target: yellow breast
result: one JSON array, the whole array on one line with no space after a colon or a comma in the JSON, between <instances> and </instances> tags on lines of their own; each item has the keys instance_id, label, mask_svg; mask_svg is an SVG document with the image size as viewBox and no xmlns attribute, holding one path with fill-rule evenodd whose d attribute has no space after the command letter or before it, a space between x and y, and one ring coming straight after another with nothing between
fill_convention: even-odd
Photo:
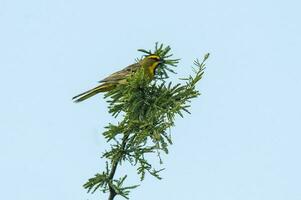
<instances>
[{"instance_id":1,"label":"yellow breast","mask_svg":"<svg viewBox=\"0 0 301 200\"><path fill-rule=\"evenodd\" d=\"M158 63L154 63L148 68L148 73L149 73L151 80L154 76L155 74L155 69L158 65Z\"/></svg>"}]
</instances>

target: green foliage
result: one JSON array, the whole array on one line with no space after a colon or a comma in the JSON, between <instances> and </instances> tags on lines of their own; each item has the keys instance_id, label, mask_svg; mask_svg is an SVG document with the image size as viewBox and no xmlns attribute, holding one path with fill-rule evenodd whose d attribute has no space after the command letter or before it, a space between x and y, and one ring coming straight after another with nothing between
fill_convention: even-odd
<instances>
[{"instance_id":1,"label":"green foliage","mask_svg":"<svg viewBox=\"0 0 301 200\"><path fill-rule=\"evenodd\" d=\"M120 123L107 125L103 134L112 147L101 156L108 160L106 170L90 179L84 186L88 191L93 193L98 189L105 193L109 191L111 200L118 194L128 199L129 191L137 187L138 185L123 187L127 174L118 179L114 178L117 167L123 162L128 162L137 169L137 173L142 181L147 173L161 180L159 172L164 169L155 169L152 165L146 158L147 155L154 155L159 157L160 163L162 163L160 155L162 152L168 154L168 146L172 144L172 140L168 130L175 125L174 122L177 115L183 117L184 112L189 113L190 101L200 95L199 91L196 89L196 85L202 78L204 71L205 62L210 54L206 54L201 62L198 60L194 61L195 68L194 74L184 79L184 83L174 85L170 82L162 81L161 82L155 81L150 82L144 74L143 68L137 72L128 79L128 84L120 85L113 90L106 93L105 96L109 105L109 113L115 117L121 115ZM146 55L153 54L159 55L165 62L156 72L155 80L163 80L168 78L168 72L175 72L171 67L177 67L179 59L170 59L170 47L156 44L154 52L139 49Z\"/></svg>"}]
</instances>

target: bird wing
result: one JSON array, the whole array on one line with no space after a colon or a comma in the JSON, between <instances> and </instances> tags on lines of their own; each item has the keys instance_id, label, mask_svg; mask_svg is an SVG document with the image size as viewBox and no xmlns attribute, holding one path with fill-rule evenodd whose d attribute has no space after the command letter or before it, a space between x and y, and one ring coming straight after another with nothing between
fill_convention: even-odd
<instances>
[{"instance_id":1,"label":"bird wing","mask_svg":"<svg viewBox=\"0 0 301 200\"><path fill-rule=\"evenodd\" d=\"M105 82L110 83L114 83L118 81L122 80L128 77L131 73L136 71L137 69L141 67L142 66L138 63L137 63L130 65L125 68L110 75L104 79L103 79L99 81L100 83Z\"/></svg>"}]
</instances>

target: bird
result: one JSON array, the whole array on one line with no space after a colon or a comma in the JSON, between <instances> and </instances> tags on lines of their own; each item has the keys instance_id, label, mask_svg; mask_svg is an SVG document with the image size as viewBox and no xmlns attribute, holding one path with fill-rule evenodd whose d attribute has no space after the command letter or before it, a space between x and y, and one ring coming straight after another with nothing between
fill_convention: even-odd
<instances>
[{"instance_id":1,"label":"bird","mask_svg":"<svg viewBox=\"0 0 301 200\"><path fill-rule=\"evenodd\" d=\"M122 84L126 84L127 82L127 78L134 73L139 69L142 67L144 68L144 72L148 77L151 81L153 79L155 75L155 71L160 64L164 64L164 59L157 55L151 54L137 62L128 66L121 70L114 73L113 73L107 77L99 81L101 84L89 90L75 96L71 99L76 103L81 102L99 93L113 90L117 85Z\"/></svg>"}]
</instances>

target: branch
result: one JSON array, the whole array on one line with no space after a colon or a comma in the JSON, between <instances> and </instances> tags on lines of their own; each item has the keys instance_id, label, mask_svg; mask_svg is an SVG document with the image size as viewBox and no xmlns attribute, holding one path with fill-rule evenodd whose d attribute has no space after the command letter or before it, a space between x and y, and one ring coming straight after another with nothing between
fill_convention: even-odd
<instances>
[{"instance_id":1,"label":"branch","mask_svg":"<svg viewBox=\"0 0 301 200\"><path fill-rule=\"evenodd\" d=\"M109 176L109 178L108 176L110 182L113 182L114 176L117 169L118 163L122 160L120 159L124 156L120 155L118 159L113 161L111 169ZM108 200L113 200L114 198L117 194L117 193L111 184L109 184L109 192L110 192ZM121 148L122 152L124 152L126 145L127 140L129 136L130 135L124 135L123 140L122 138L122 143Z\"/></svg>"}]
</instances>

